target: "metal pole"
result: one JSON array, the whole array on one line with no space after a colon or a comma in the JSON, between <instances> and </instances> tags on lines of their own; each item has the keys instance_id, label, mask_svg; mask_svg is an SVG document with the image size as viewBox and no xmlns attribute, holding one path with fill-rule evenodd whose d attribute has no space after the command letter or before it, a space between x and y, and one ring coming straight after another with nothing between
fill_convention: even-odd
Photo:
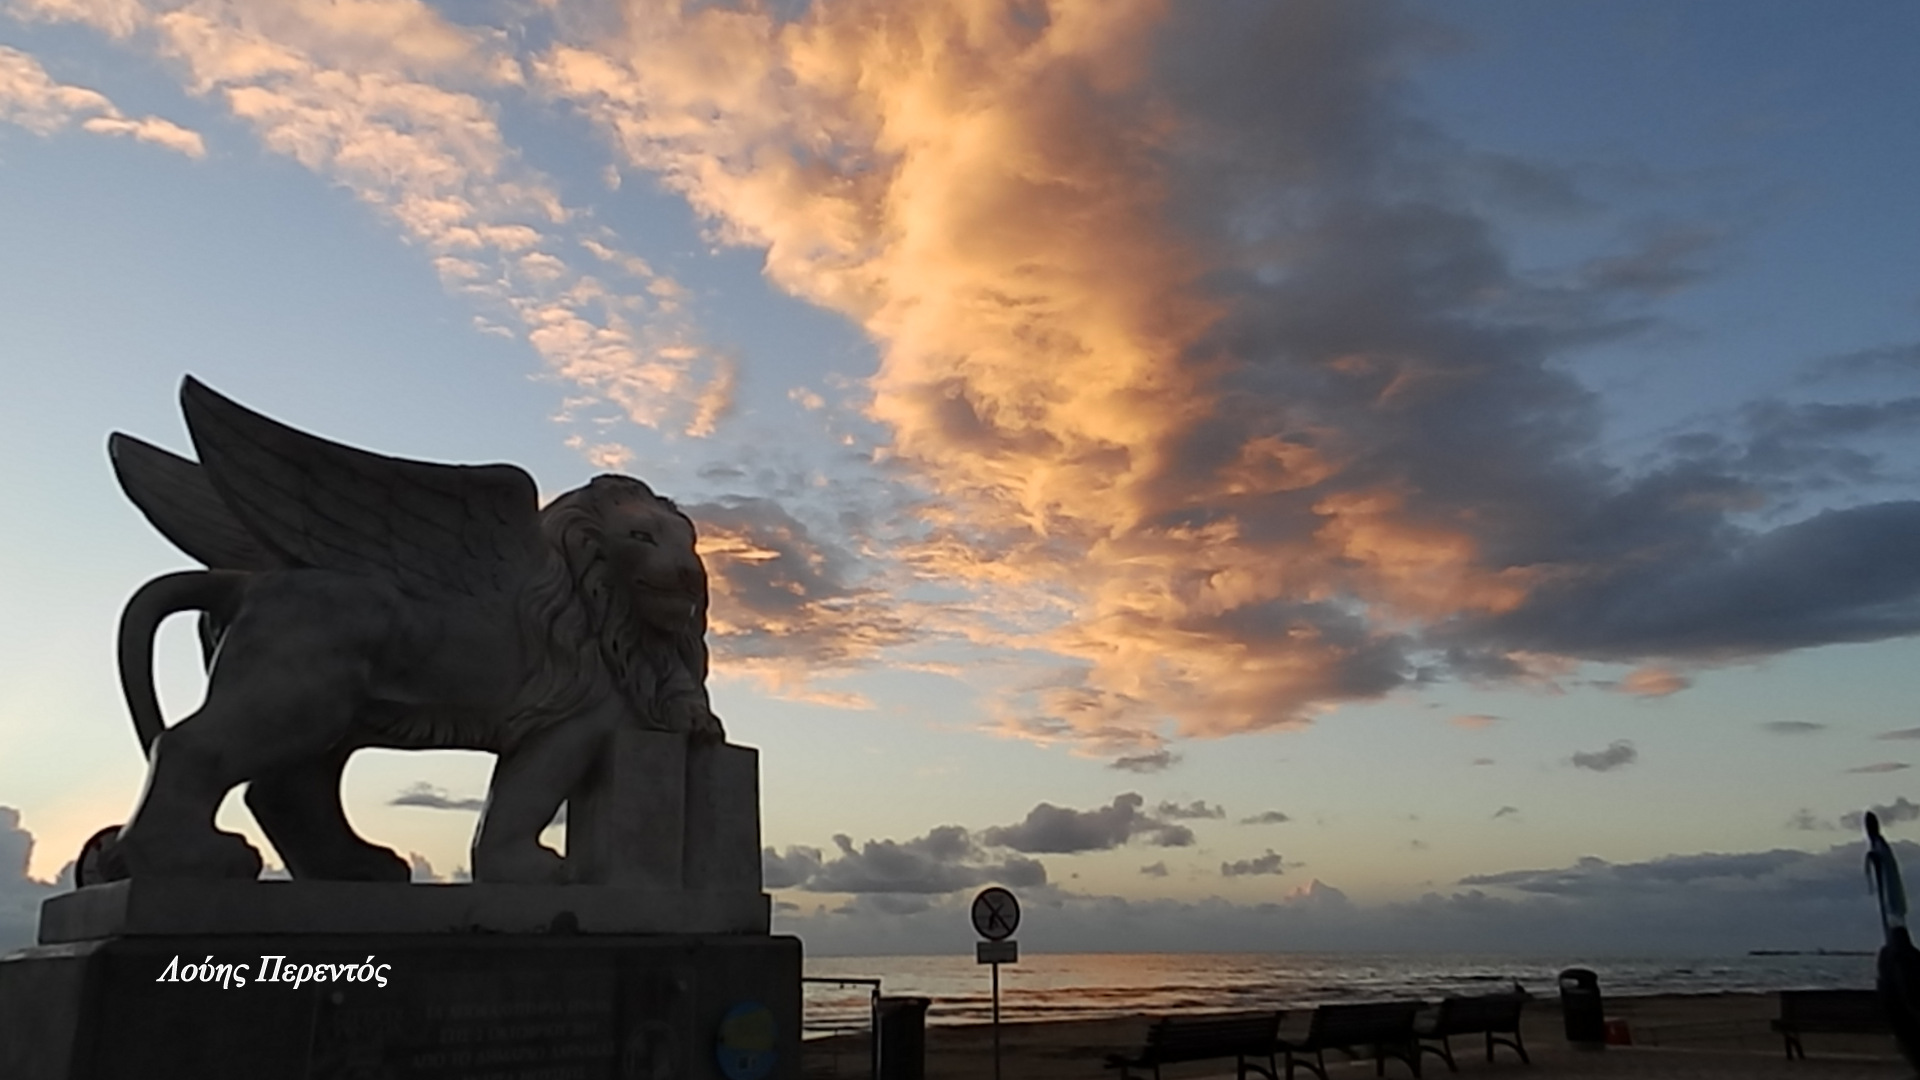
<instances>
[{"instance_id":1,"label":"metal pole","mask_svg":"<svg viewBox=\"0 0 1920 1080\"><path fill-rule=\"evenodd\" d=\"M991 963L992 973L992 991L993 995L992 1012L993 1047L994 1055L994 1080L1001 1080L1000 1004L999 983L999 961Z\"/></svg>"}]
</instances>

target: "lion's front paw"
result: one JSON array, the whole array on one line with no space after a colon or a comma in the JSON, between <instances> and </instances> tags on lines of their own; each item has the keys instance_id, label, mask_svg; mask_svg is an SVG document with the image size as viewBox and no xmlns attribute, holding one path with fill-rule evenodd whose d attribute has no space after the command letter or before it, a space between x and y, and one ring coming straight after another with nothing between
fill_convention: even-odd
<instances>
[{"instance_id":1,"label":"lion's front paw","mask_svg":"<svg viewBox=\"0 0 1920 1080\"><path fill-rule=\"evenodd\" d=\"M557 852L537 843L528 843L498 848L476 848L473 853L473 877L476 882L487 883L545 884L564 884L568 881L565 861Z\"/></svg>"},{"instance_id":2,"label":"lion's front paw","mask_svg":"<svg viewBox=\"0 0 1920 1080\"><path fill-rule=\"evenodd\" d=\"M116 856L123 858L128 877L178 877L200 879L256 879L264 866L258 851L240 835L226 832L210 832L204 835L170 835L162 837L123 835L114 846Z\"/></svg>"},{"instance_id":3,"label":"lion's front paw","mask_svg":"<svg viewBox=\"0 0 1920 1080\"><path fill-rule=\"evenodd\" d=\"M720 720L713 712L703 696L689 695L669 702L661 711L666 731L685 732L703 740L724 741L725 733Z\"/></svg>"},{"instance_id":4,"label":"lion's front paw","mask_svg":"<svg viewBox=\"0 0 1920 1080\"><path fill-rule=\"evenodd\" d=\"M391 849L367 843L363 848L342 858L331 877L340 880L404 883L412 879L412 865Z\"/></svg>"}]
</instances>

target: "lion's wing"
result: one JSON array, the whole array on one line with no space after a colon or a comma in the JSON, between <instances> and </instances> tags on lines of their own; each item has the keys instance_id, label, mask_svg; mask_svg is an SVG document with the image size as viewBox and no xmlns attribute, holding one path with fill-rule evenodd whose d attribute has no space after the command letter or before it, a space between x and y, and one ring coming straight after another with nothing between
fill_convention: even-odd
<instances>
[{"instance_id":1,"label":"lion's wing","mask_svg":"<svg viewBox=\"0 0 1920 1080\"><path fill-rule=\"evenodd\" d=\"M511 465L457 466L389 457L341 445L297 430L242 407L189 377L180 390L183 408L205 475L226 506L266 550L288 565L390 576L409 589L475 595L506 590L539 552L537 488L525 471Z\"/></svg>"},{"instance_id":2,"label":"lion's wing","mask_svg":"<svg viewBox=\"0 0 1920 1080\"><path fill-rule=\"evenodd\" d=\"M155 528L182 550L211 568L252 571L274 569L284 564L258 542L223 501L197 463L127 435L115 432L109 439L109 458L124 492Z\"/></svg>"}]
</instances>

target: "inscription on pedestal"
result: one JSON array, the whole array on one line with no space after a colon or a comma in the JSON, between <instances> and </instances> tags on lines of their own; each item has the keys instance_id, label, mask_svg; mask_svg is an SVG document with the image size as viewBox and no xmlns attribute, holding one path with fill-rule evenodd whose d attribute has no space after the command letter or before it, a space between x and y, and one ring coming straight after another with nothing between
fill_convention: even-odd
<instances>
[{"instance_id":1,"label":"inscription on pedestal","mask_svg":"<svg viewBox=\"0 0 1920 1080\"><path fill-rule=\"evenodd\" d=\"M427 1080L598 1080L607 1076L674 1076L679 1053L672 1032L687 1021L686 975L671 971L631 972L622 980L612 963L577 953L565 967L544 965L544 970L503 971L467 968L418 972L384 991L357 987L320 992L308 1080L369 1080L376 1077L418 1077Z\"/></svg>"}]
</instances>

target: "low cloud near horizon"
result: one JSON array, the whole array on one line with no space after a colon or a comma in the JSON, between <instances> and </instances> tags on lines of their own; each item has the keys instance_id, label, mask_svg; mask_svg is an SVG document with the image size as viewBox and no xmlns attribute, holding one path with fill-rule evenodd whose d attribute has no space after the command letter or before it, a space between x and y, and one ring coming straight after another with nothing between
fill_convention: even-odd
<instances>
[{"instance_id":1,"label":"low cloud near horizon","mask_svg":"<svg viewBox=\"0 0 1920 1080\"><path fill-rule=\"evenodd\" d=\"M1111 951L1121 941L1129 951L1445 951L1572 956L1582 953L1709 956L1742 954L1754 948L1871 950L1881 939L1876 903L1860 875L1860 843L1847 842L1813 853L1789 850L1675 855L1630 864L1585 857L1568 866L1475 875L1407 901L1362 905L1335 886L1316 878L1266 901L1134 899L1077 892L1055 883L1016 889L1023 905L1022 944L1033 952ZM909 906L871 895L840 904L794 897L776 912L775 931L802 935L811 955L923 954L965 950L970 939L963 892L944 896L920 896ZM1893 843L1902 862L1920 866L1920 845L1902 839ZM1149 864L1140 874L1164 877L1165 864Z\"/></svg>"},{"instance_id":2,"label":"low cloud near horizon","mask_svg":"<svg viewBox=\"0 0 1920 1080\"><path fill-rule=\"evenodd\" d=\"M32 833L24 827L19 809L0 805L0 952L31 944L36 940L40 904L53 895L62 886L30 878L28 868L35 841Z\"/></svg>"}]
</instances>

